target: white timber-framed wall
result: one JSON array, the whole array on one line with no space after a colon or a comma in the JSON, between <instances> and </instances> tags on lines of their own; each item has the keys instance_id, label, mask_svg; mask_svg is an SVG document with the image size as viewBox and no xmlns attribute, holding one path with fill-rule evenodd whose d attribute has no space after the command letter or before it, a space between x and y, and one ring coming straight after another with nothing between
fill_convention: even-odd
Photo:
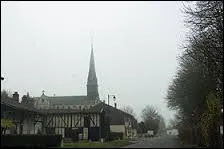
<instances>
[{"instance_id":1,"label":"white timber-framed wall","mask_svg":"<svg viewBox=\"0 0 224 149\"><path fill-rule=\"evenodd\" d=\"M53 129L55 134L61 134L63 137L64 139L65 135L65 128L69 128L74 129L80 128L84 129L84 117L88 117L89 116L91 120L90 121L90 127L100 127L100 114L94 113L85 114L81 113L54 113L47 115L44 117L43 126L43 130L45 134L47 128L51 128Z\"/></svg>"}]
</instances>

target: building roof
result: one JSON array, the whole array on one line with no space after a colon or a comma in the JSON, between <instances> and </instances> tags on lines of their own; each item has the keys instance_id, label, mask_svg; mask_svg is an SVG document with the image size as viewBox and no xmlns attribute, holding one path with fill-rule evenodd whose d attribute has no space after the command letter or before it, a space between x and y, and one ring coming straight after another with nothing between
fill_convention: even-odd
<instances>
[{"instance_id":1,"label":"building roof","mask_svg":"<svg viewBox=\"0 0 224 149\"><path fill-rule=\"evenodd\" d=\"M52 97L48 97L48 98L50 105L55 105L53 104L60 105L83 105L88 104L89 101L87 96L54 96Z\"/></svg>"},{"instance_id":2,"label":"building roof","mask_svg":"<svg viewBox=\"0 0 224 149\"><path fill-rule=\"evenodd\" d=\"M43 95L40 97L34 97L34 99L45 99L49 101L50 105L85 105L94 104L94 101L88 98L88 96L49 96Z\"/></svg>"},{"instance_id":3,"label":"building roof","mask_svg":"<svg viewBox=\"0 0 224 149\"><path fill-rule=\"evenodd\" d=\"M99 109L91 109L93 108L81 110L79 109L38 109L28 106L25 104L19 103L10 98L2 98L1 100L1 104L4 105L17 109L33 112L37 112L41 114L51 114L56 113L54 114L61 113L100 113L102 109L98 108Z\"/></svg>"},{"instance_id":4,"label":"building roof","mask_svg":"<svg viewBox=\"0 0 224 149\"><path fill-rule=\"evenodd\" d=\"M97 110L87 109L83 110L75 109L41 109L41 112L45 114L53 114L68 113L72 113L70 114L77 113L99 113L101 112Z\"/></svg>"},{"instance_id":5,"label":"building roof","mask_svg":"<svg viewBox=\"0 0 224 149\"><path fill-rule=\"evenodd\" d=\"M20 103L16 101L11 98L1 98L1 104L11 107L17 109L24 110L32 112L40 112L38 110L32 107L28 106L25 104Z\"/></svg>"},{"instance_id":6,"label":"building roof","mask_svg":"<svg viewBox=\"0 0 224 149\"><path fill-rule=\"evenodd\" d=\"M129 118L130 118L131 121L135 121L137 122L133 116L121 110L106 104L103 102L102 102L98 104L93 107L92 110L96 110L98 111L102 109L104 109L104 110L106 113L107 116L108 114L111 118L111 122L110 120L111 125L124 125L124 124L128 117Z\"/></svg>"}]
</instances>

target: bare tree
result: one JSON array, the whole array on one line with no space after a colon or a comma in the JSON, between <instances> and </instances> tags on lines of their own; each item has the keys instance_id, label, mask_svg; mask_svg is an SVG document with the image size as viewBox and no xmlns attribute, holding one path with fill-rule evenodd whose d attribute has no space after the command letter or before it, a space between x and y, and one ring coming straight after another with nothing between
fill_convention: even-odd
<instances>
[{"instance_id":1,"label":"bare tree","mask_svg":"<svg viewBox=\"0 0 224 149\"><path fill-rule=\"evenodd\" d=\"M158 111L155 107L148 105L142 110L142 118L144 122L145 126L147 130L153 130L154 132L155 135L158 132L160 123L161 116L160 115L158 112Z\"/></svg>"},{"instance_id":2,"label":"bare tree","mask_svg":"<svg viewBox=\"0 0 224 149\"><path fill-rule=\"evenodd\" d=\"M120 109L123 111L131 115L136 118L136 115L132 107L128 105L129 106L124 106Z\"/></svg>"}]
</instances>

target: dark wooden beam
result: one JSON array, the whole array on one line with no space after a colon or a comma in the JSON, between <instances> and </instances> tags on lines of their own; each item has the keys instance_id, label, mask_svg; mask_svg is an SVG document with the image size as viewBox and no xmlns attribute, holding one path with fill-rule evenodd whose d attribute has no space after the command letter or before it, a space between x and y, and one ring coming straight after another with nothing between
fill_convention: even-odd
<instances>
[{"instance_id":1,"label":"dark wooden beam","mask_svg":"<svg viewBox=\"0 0 224 149\"><path fill-rule=\"evenodd\" d=\"M53 118L53 115L48 116L51 118L46 125L46 127L49 126L50 122L52 122ZM46 119L48 118L47 116Z\"/></svg>"},{"instance_id":2,"label":"dark wooden beam","mask_svg":"<svg viewBox=\"0 0 224 149\"><path fill-rule=\"evenodd\" d=\"M64 114L63 113L60 117L64 123L64 127L68 126L67 125L66 122L62 117L66 115Z\"/></svg>"},{"instance_id":3,"label":"dark wooden beam","mask_svg":"<svg viewBox=\"0 0 224 149\"><path fill-rule=\"evenodd\" d=\"M94 121L91 117L91 113L89 116L88 114L89 119L92 121L94 126L96 126L95 122ZM94 116L93 114L92 116Z\"/></svg>"},{"instance_id":4,"label":"dark wooden beam","mask_svg":"<svg viewBox=\"0 0 224 149\"><path fill-rule=\"evenodd\" d=\"M81 124L81 113L80 113L77 121L75 125L76 128L78 124L80 121L80 126Z\"/></svg>"}]
</instances>

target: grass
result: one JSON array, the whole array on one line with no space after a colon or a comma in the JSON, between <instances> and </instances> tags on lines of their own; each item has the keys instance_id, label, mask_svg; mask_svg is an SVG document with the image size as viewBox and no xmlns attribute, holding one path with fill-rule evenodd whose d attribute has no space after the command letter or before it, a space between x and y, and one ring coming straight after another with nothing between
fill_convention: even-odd
<instances>
[{"instance_id":1,"label":"grass","mask_svg":"<svg viewBox=\"0 0 224 149\"><path fill-rule=\"evenodd\" d=\"M127 140L114 140L116 141L104 142L105 143L97 142L93 142L83 141L71 143L64 143L64 146L62 147L69 148L116 148L124 146L131 144L133 144Z\"/></svg>"}]
</instances>

